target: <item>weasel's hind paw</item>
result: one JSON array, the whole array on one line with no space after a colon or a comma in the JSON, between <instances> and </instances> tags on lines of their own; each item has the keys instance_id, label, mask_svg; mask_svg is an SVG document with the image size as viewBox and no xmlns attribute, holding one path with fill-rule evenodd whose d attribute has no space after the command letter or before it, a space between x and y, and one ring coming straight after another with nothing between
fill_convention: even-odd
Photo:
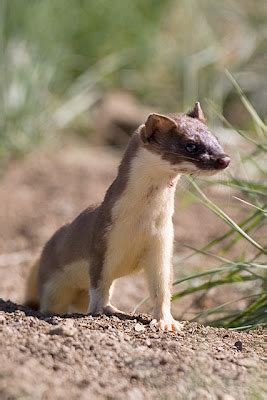
<instances>
[{"instance_id":1,"label":"weasel's hind paw","mask_svg":"<svg viewBox=\"0 0 267 400\"><path fill-rule=\"evenodd\" d=\"M163 331L166 332L180 332L182 329L182 324L179 322L173 319L161 319L159 320L153 319L150 324L158 327L158 329Z\"/></svg>"},{"instance_id":2,"label":"weasel's hind paw","mask_svg":"<svg viewBox=\"0 0 267 400\"><path fill-rule=\"evenodd\" d=\"M106 305L103 309L103 314L108 315L106 316L110 316L118 314L124 314L124 313L110 304Z\"/></svg>"}]
</instances>

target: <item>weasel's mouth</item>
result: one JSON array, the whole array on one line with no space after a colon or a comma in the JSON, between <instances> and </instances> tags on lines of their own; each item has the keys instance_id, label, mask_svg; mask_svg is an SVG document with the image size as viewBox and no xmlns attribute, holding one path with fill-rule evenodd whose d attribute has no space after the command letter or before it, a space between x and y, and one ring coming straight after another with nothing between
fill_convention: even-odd
<instances>
[{"instance_id":1,"label":"weasel's mouth","mask_svg":"<svg viewBox=\"0 0 267 400\"><path fill-rule=\"evenodd\" d=\"M217 171L226 169L229 165L231 160L230 161L230 157L226 155L221 155L223 156L220 156L213 161L212 162L210 161L206 163L199 163L199 168L205 170L210 170Z\"/></svg>"},{"instance_id":2,"label":"weasel's mouth","mask_svg":"<svg viewBox=\"0 0 267 400\"><path fill-rule=\"evenodd\" d=\"M192 161L186 161L176 163L173 167L173 171L178 173L193 174L199 175L203 174L208 175L212 175L217 173L227 168L230 163L230 157L224 154L216 158L206 160L196 159Z\"/></svg>"}]
</instances>

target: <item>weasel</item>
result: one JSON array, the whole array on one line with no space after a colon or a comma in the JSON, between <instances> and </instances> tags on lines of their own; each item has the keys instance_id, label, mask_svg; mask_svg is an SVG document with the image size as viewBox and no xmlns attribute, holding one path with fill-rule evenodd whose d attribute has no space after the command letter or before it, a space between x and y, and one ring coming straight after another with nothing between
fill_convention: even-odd
<instances>
[{"instance_id":1,"label":"weasel","mask_svg":"<svg viewBox=\"0 0 267 400\"><path fill-rule=\"evenodd\" d=\"M179 322L174 320L171 313L171 281L172 271L174 198L177 181L182 174L196 174L211 175L226 168L230 162L230 158L225 154L216 137L209 131L200 105L197 101L192 111L185 113L163 115L154 113L150 114L144 124L140 126L132 136L119 167L117 176L107 191L103 201L99 206L87 208L72 222L61 227L44 246L42 253L29 278L26 296L26 304L32 305L37 303L41 312L64 313L72 312L96 314L104 313L110 315L120 312L110 304L111 288L115 279L144 269L154 307L153 316L162 331L177 331L181 328Z\"/></svg>"}]
</instances>

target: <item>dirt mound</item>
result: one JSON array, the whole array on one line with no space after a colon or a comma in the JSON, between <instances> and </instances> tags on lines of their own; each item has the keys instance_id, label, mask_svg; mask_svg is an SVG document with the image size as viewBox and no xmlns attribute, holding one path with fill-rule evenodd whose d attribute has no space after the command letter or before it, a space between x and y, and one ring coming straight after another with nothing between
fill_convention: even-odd
<instances>
[{"instance_id":1,"label":"dirt mound","mask_svg":"<svg viewBox=\"0 0 267 400\"><path fill-rule=\"evenodd\" d=\"M146 316L128 316L124 321L114 317L82 317L78 315L64 318L56 316L45 316L13 303L0 301L0 352L1 356L0 369L0 396L2 400L9 399L123 399L138 400L155 398L174 399L264 399L263 394L267 387L263 377L264 367L263 332L239 333L227 330L204 327L194 323L185 323L181 334L159 332L149 325L150 319Z\"/></svg>"}]
</instances>

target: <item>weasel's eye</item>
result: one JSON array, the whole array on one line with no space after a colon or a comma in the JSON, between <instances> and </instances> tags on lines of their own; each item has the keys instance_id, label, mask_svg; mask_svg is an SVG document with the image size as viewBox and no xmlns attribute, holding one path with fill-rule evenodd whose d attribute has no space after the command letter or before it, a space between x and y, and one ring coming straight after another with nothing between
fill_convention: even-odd
<instances>
[{"instance_id":1,"label":"weasel's eye","mask_svg":"<svg viewBox=\"0 0 267 400\"><path fill-rule=\"evenodd\" d=\"M185 148L187 152L191 153L195 153L199 150L199 146L193 143L189 143L185 145Z\"/></svg>"}]
</instances>

